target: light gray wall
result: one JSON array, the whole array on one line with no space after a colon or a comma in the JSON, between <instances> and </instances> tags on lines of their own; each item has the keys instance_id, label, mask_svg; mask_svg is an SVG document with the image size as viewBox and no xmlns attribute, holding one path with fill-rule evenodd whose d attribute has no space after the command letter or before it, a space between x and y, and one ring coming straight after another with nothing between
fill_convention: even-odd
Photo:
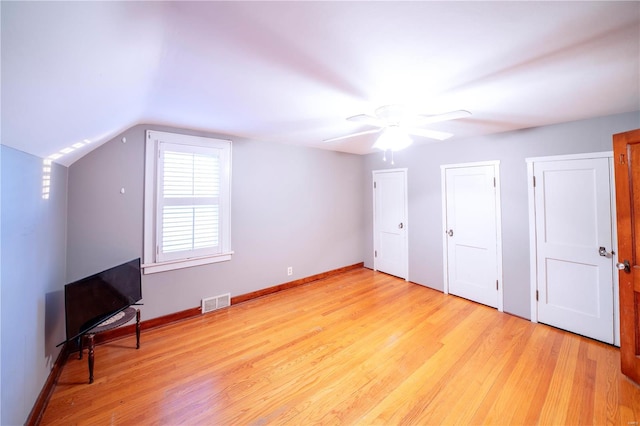
<instances>
[{"instance_id":1,"label":"light gray wall","mask_svg":"<svg viewBox=\"0 0 640 426\"><path fill-rule=\"evenodd\" d=\"M371 171L389 168L408 168L409 238L409 280L443 291L443 241L440 165L481 161L500 160L502 212L504 311L526 318L530 318L528 216L527 183L525 158L531 157L608 151L612 150L612 134L640 127L640 112L629 113L462 140L455 140L414 146L395 154L395 165L383 162L381 153L367 155L365 161L365 266L373 267L372 212Z\"/></svg>"},{"instance_id":2,"label":"light gray wall","mask_svg":"<svg viewBox=\"0 0 640 426\"><path fill-rule=\"evenodd\" d=\"M1 156L1 244L2 258L1 281L1 309L2 417L0 423L4 425L15 425L24 423L47 378L60 349L54 347L64 339L64 306L63 287L65 283L66 245L67 168L53 164L51 193L48 200L42 199L42 159L32 156L0 144Z\"/></svg>"},{"instance_id":3,"label":"light gray wall","mask_svg":"<svg viewBox=\"0 0 640 426\"><path fill-rule=\"evenodd\" d=\"M235 252L232 261L143 276L143 320L199 306L202 298L230 292L232 297L363 261L364 228L362 220L364 209L362 189L364 185L362 156L270 143L249 142L233 139L232 154L232 248ZM77 279L142 255L143 237L143 203L144 131L148 129L213 137L224 137L219 135L147 125L138 125L111 140L69 167L69 181L67 275L70 281ZM287 266L293 266L294 276L286 276ZM127 143L120 142L125 135ZM125 194L119 192L124 186Z\"/></svg>"},{"instance_id":4,"label":"light gray wall","mask_svg":"<svg viewBox=\"0 0 640 426\"><path fill-rule=\"evenodd\" d=\"M0 144L0 333L2 329L2 242L1 244L2 238L2 175L2 150ZM0 424L2 421L2 379L2 339L0 334Z\"/></svg>"}]
</instances>

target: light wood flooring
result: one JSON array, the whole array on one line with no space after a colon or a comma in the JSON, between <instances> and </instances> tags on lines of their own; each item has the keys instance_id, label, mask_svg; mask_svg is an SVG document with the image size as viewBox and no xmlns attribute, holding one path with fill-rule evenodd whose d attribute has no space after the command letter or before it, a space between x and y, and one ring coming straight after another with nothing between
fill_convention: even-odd
<instances>
[{"instance_id":1,"label":"light wood flooring","mask_svg":"<svg viewBox=\"0 0 640 426\"><path fill-rule=\"evenodd\" d=\"M140 350L136 350L133 336L96 347L95 382L89 385L86 358L79 362L73 353L65 367L40 424L49 425L170 425L181 424L206 425L329 424L333 425L408 424L528 424L637 425L640 420L640 388L621 375L618 348L526 320L367 269L361 269L243 303L219 311L142 333Z\"/></svg>"}]
</instances>

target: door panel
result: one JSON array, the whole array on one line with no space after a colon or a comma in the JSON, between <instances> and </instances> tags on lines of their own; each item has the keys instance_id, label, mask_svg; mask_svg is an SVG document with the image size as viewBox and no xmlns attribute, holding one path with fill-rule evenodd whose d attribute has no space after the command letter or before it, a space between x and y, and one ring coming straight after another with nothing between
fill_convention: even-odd
<instances>
[{"instance_id":1,"label":"door panel","mask_svg":"<svg viewBox=\"0 0 640 426\"><path fill-rule=\"evenodd\" d=\"M534 163L535 189L535 205L537 256L538 321L609 343L614 342L613 303L613 261L610 253L612 249L610 175L608 158L598 158L555 161L542 161ZM599 247L605 247L605 256L600 256Z\"/></svg>"},{"instance_id":2,"label":"door panel","mask_svg":"<svg viewBox=\"0 0 640 426\"><path fill-rule=\"evenodd\" d=\"M618 240L618 267L623 267L626 261L628 268L619 271L620 304L620 324L621 362L622 372L636 382L640 384L640 226L640 129L619 134L613 136Z\"/></svg>"},{"instance_id":3,"label":"door panel","mask_svg":"<svg viewBox=\"0 0 640 426\"><path fill-rule=\"evenodd\" d=\"M377 171L373 172L374 184L374 269L403 278L408 279L407 227L406 202L406 171L402 170L396 171Z\"/></svg>"},{"instance_id":4,"label":"door panel","mask_svg":"<svg viewBox=\"0 0 640 426\"><path fill-rule=\"evenodd\" d=\"M547 304L551 306L555 309L563 309L571 311L581 315L585 315L593 317L599 317L600 315L598 292L599 274L598 267L591 265L586 265L578 263L555 259L546 259L547 283L554 283L551 286L547 284L546 291L546 296ZM582 293L593 295L593 297L575 297L575 295Z\"/></svg>"},{"instance_id":5,"label":"door panel","mask_svg":"<svg viewBox=\"0 0 640 426\"><path fill-rule=\"evenodd\" d=\"M497 222L495 182L495 168L492 164L481 166L454 167L445 169L445 199L447 259L448 292L492 307L498 307L498 290L496 285L498 278L497 255Z\"/></svg>"},{"instance_id":6,"label":"door panel","mask_svg":"<svg viewBox=\"0 0 640 426\"><path fill-rule=\"evenodd\" d=\"M583 186L589 185L593 186L597 178L595 170L590 168L574 170L566 170L563 165L560 170L550 170L546 169L540 170L543 174L544 208L544 239L547 243L559 246L570 246L591 248L598 243L597 211L593 208L597 201L597 191L579 191ZM581 213L573 214L567 219L567 215L572 211Z\"/></svg>"}]
</instances>

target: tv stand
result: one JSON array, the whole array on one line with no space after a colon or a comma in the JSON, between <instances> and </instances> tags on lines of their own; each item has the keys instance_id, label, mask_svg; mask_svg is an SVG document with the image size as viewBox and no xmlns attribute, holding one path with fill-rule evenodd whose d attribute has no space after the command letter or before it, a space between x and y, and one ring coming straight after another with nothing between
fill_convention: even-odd
<instances>
[{"instance_id":1,"label":"tv stand","mask_svg":"<svg viewBox=\"0 0 640 426\"><path fill-rule=\"evenodd\" d=\"M93 383L94 379L93 372L94 368L95 346L95 335L118 327L125 324L135 317L136 319L136 349L140 349L140 310L130 307L129 307L124 310L96 326L87 333L81 336L80 337L80 342L79 359L82 359L83 353L84 341L85 337L87 341L88 353L89 383Z\"/></svg>"}]
</instances>

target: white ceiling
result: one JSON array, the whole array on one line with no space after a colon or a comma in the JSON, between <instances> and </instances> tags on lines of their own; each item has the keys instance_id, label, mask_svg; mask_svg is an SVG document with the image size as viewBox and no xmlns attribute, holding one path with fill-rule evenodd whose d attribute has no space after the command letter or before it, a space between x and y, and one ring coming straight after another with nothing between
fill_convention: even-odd
<instances>
[{"instance_id":1,"label":"white ceiling","mask_svg":"<svg viewBox=\"0 0 640 426\"><path fill-rule=\"evenodd\" d=\"M92 148L137 123L155 123L205 130L234 137L302 145L362 154L370 152L375 134L328 143L322 140L368 128L344 119L355 114L372 113L376 107L393 102L413 106L427 115L465 108L474 114L470 118L433 124L431 128L455 133L454 139L640 110L640 2L160 2L1 2L2 143L44 158L84 139L92 143L57 160L67 166Z\"/></svg>"}]
</instances>

